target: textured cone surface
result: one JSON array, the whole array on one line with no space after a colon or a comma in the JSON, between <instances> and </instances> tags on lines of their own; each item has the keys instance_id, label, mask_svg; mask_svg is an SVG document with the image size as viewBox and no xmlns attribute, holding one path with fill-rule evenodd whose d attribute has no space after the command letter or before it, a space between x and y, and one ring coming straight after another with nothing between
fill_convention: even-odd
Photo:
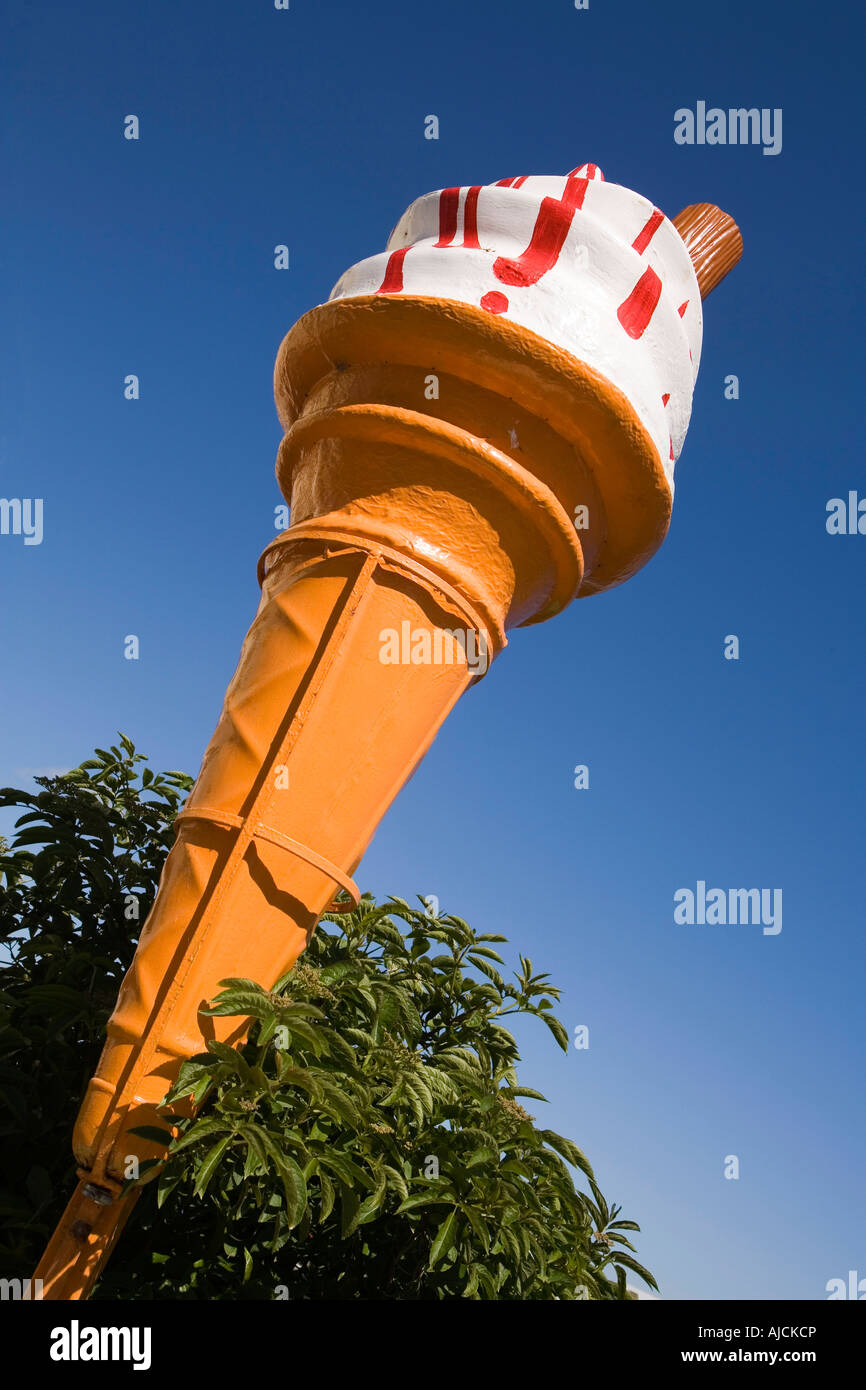
<instances>
[{"instance_id":1,"label":"textured cone surface","mask_svg":"<svg viewBox=\"0 0 866 1390\"><path fill-rule=\"evenodd\" d=\"M472 676L464 660L440 664L382 663L382 631L451 629L460 626L457 616L442 609L417 584L351 550L306 564L289 556L269 574L259 614L251 629L188 806L249 818L318 853L346 873L353 872L385 810L415 767ZM129 1129L161 1123L157 1111L184 1058L203 1049L202 1035L236 1043L246 1030L244 1020L200 1014L226 977L243 976L269 986L295 962L337 886L329 874L263 838L254 837L237 853L238 828L185 818L164 869L160 889L108 1026L107 1043L76 1123L73 1149L81 1167L121 1179L129 1156L156 1157L160 1151Z\"/></svg>"}]
</instances>

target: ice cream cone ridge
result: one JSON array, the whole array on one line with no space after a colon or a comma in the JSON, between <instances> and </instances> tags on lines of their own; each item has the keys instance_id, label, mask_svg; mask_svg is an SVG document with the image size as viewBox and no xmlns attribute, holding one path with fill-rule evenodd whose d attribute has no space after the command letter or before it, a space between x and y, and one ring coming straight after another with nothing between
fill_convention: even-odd
<instances>
[{"instance_id":1,"label":"ice cream cone ridge","mask_svg":"<svg viewBox=\"0 0 866 1390\"><path fill-rule=\"evenodd\" d=\"M402 294L335 300L304 315L282 342L275 369L275 398L286 434L277 457L277 480L292 509L292 531L325 526L420 558L506 628L544 620L563 609L575 595L593 593L621 582L644 563L665 538L672 496L658 452L627 398L599 373L524 327L469 305ZM574 523L580 507L589 520L580 530Z\"/></svg>"}]
</instances>

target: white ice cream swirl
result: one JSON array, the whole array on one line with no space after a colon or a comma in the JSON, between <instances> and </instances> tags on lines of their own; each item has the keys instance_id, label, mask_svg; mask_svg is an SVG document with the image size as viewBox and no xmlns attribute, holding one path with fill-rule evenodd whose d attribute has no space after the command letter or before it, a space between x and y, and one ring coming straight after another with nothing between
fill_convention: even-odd
<instances>
[{"instance_id":1,"label":"white ice cream swirl","mask_svg":"<svg viewBox=\"0 0 866 1390\"><path fill-rule=\"evenodd\" d=\"M460 301L509 318L588 364L624 393L654 441L672 488L673 471L688 425L702 339L701 293L688 252L674 225L644 197L624 187L606 182L597 166L584 164L567 176L527 176L489 185L442 190L419 197L406 211L391 234L386 251L357 263L342 275L329 299L398 293Z\"/></svg>"}]
</instances>

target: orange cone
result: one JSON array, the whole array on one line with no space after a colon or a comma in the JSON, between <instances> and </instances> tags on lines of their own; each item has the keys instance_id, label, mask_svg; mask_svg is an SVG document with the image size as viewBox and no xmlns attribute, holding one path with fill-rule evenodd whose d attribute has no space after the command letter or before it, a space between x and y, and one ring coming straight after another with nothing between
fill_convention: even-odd
<instances>
[{"instance_id":1,"label":"orange cone","mask_svg":"<svg viewBox=\"0 0 866 1390\"><path fill-rule=\"evenodd\" d=\"M73 1140L81 1181L36 1273L47 1299L86 1297L136 1196L119 1188L138 1163L163 1151L129 1130L162 1123L158 1110L184 1059L202 1049L202 1035L236 1043L246 1030L236 1019L201 1015L223 978L240 975L270 984L292 966L337 890L358 898L351 878L384 812L424 755L455 702L505 646L507 629L552 617L575 598L623 581L646 561L665 536L671 510L671 464L659 442L663 406L644 407L595 366L501 311L518 298L513 276L534 274L531 240L522 258L496 260L509 294L487 295L494 309L448 297L388 291L339 295L300 319L282 344L274 372L277 407L286 431L277 459L277 479L292 510L292 526L266 549L260 565L262 600L163 871L158 893L108 1026L106 1046L79 1113ZM673 298L686 281L700 299L730 266L739 234L723 213L691 210L682 239L663 218L674 251ZM632 310L618 320L615 283L606 331L635 379L676 348L678 381L694 383L685 328L637 341ZM576 175L570 175L560 200L534 193L538 241L546 205L567 251L575 222ZM637 199L635 248L619 270L625 285L648 273L644 200ZM465 243L472 190L457 190ZM487 200L476 194L472 209L480 230ZM455 202L439 202L447 233Z\"/></svg>"}]
</instances>

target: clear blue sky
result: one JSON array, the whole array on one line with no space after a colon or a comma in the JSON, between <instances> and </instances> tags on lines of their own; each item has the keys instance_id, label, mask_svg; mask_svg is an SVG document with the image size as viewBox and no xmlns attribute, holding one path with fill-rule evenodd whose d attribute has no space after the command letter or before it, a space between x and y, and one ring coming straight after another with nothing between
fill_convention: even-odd
<instances>
[{"instance_id":1,"label":"clear blue sky","mask_svg":"<svg viewBox=\"0 0 866 1390\"><path fill-rule=\"evenodd\" d=\"M669 1298L823 1298L827 1280L866 1270L863 1206L863 714L866 536L828 536L826 501L866 487L862 422L862 20L860 6L738 0L708 9L686 0L594 0L581 12L567 0L348 4L155 0L143 5L45 3L14 6L2 72L4 236L0 495L44 498L44 543L0 535L1 785L76 763L122 728L158 766L196 771L257 601L256 557L272 535L278 428L271 397L272 361L282 336L351 263L380 250L400 213L421 192L523 173L564 173L587 160L673 214L691 201L716 201L741 223L746 258L705 304L705 348L668 541L653 562L624 588L580 603L546 626L518 632L487 678L469 693L383 824L358 877L378 895L432 893L479 929L501 930L564 988L563 1021L590 1026L590 1050L561 1055L544 1029L525 1030L524 1081L548 1093L547 1122L585 1147L605 1192L644 1226L638 1249ZM674 110L697 104L783 108L783 152L674 144ZM783 930L675 925L672 894L703 879L712 886L783 888ZM123 400L125 374L141 376L141 401ZM274 244L290 245L291 270L273 269ZM141 140L123 140L123 116L140 116ZM123 660L125 634L141 637L140 661ZM572 788L575 764L589 764L590 790ZM440 116L440 140L422 138L428 113ZM740 661L722 658L729 633L740 636ZM726 374L739 375L740 400L724 400ZM739 1181L722 1177L727 1154L740 1157Z\"/></svg>"}]
</instances>

